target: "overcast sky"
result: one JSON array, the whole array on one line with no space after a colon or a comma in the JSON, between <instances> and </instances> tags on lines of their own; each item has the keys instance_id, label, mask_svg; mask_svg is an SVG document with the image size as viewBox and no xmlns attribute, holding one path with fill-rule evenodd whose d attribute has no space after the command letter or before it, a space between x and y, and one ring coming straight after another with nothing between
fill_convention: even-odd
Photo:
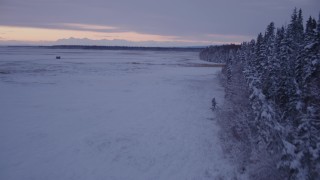
<instances>
[{"instance_id":1,"label":"overcast sky","mask_svg":"<svg viewBox=\"0 0 320 180\"><path fill-rule=\"evenodd\" d=\"M294 7L302 8L305 20L310 15L317 18L320 10L320 0L0 0L0 41L7 41L14 40L24 42L54 41L60 39L73 37L76 38L88 38L94 40L99 40L104 39L109 40L118 39L132 41L158 41L164 44L167 42L176 42L182 45L204 45L208 44L237 43L249 40L265 29L268 23L273 21L279 26L288 23Z\"/></svg>"}]
</instances>

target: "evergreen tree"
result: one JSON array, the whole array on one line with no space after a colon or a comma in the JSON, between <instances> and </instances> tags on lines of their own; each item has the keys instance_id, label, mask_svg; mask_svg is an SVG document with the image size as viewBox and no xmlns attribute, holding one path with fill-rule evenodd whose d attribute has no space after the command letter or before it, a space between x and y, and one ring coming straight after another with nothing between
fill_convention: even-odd
<instances>
[{"instance_id":1,"label":"evergreen tree","mask_svg":"<svg viewBox=\"0 0 320 180\"><path fill-rule=\"evenodd\" d=\"M275 48L274 49L275 43L275 27L273 22L271 22L267 27L264 38L265 54L265 62L262 77L262 83L263 81L262 89L268 100L271 96L270 95L274 90L272 87L276 76L277 76L275 68L276 64L275 60L273 56Z\"/></svg>"},{"instance_id":2,"label":"evergreen tree","mask_svg":"<svg viewBox=\"0 0 320 180\"><path fill-rule=\"evenodd\" d=\"M281 70L283 63L281 65L281 58L280 54L281 50L281 45L284 39L285 35L285 30L283 26L282 28L278 28L276 33L275 40L272 57L271 56L271 61L270 66L273 66L270 68L271 78L270 76L271 85L269 89L269 100L273 102L274 103L281 101L280 100L279 96L281 87L280 85L283 84L282 77L283 71Z\"/></svg>"},{"instance_id":3,"label":"evergreen tree","mask_svg":"<svg viewBox=\"0 0 320 180\"><path fill-rule=\"evenodd\" d=\"M302 11L303 10L299 9L297 23L297 44L298 42L301 47L300 43L301 44L302 44L304 39L304 33L303 18Z\"/></svg>"},{"instance_id":4,"label":"evergreen tree","mask_svg":"<svg viewBox=\"0 0 320 180\"><path fill-rule=\"evenodd\" d=\"M256 87L261 88L262 84L262 76L264 71L264 67L266 63L265 50L264 38L261 32L260 34L258 35L255 47L255 53L256 57L253 60L253 67L252 69L254 70L253 74L254 78L252 82Z\"/></svg>"}]
</instances>

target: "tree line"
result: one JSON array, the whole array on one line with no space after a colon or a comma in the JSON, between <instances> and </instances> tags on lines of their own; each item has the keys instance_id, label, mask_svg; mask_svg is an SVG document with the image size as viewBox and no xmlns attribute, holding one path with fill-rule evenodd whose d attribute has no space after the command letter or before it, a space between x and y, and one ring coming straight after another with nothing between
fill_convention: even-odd
<instances>
[{"instance_id":1,"label":"tree line","mask_svg":"<svg viewBox=\"0 0 320 180\"><path fill-rule=\"evenodd\" d=\"M106 46L88 45L55 45L51 46L37 46L41 48L58 49L75 49L94 50L128 50L147 51L184 51L189 52L187 51L194 52L198 52L205 48L203 47L145 47L125 46Z\"/></svg>"},{"instance_id":2,"label":"tree line","mask_svg":"<svg viewBox=\"0 0 320 180\"><path fill-rule=\"evenodd\" d=\"M242 43L240 49L236 51L231 51L226 55L226 65L222 72L221 78L225 88L225 96L226 102L219 113L221 117L219 121L226 132L223 136L233 142L224 146L229 152L234 153L242 170L247 172L252 179L320 179L320 14L318 20L310 16L304 25L302 10L293 9L290 23L286 26L276 28L273 22L268 25L264 33L260 33L255 40Z\"/></svg>"},{"instance_id":3,"label":"tree line","mask_svg":"<svg viewBox=\"0 0 320 180\"><path fill-rule=\"evenodd\" d=\"M241 46L240 45L230 44L229 45L211 46L208 47L204 49L200 52L199 57L200 59L212 62L219 63L225 63L229 58L229 54L236 51L240 49Z\"/></svg>"}]
</instances>

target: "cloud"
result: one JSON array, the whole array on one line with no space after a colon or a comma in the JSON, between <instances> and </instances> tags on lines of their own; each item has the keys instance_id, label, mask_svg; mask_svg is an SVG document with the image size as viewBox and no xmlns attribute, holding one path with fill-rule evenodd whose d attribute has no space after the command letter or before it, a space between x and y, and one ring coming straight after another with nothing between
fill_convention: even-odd
<instances>
[{"instance_id":1,"label":"cloud","mask_svg":"<svg viewBox=\"0 0 320 180\"><path fill-rule=\"evenodd\" d=\"M9 32L3 36L10 40L25 41L39 41L43 40L48 41L54 41L58 39L70 37L72 36L78 38L88 38L92 39L97 40L101 39L101 37L109 37L110 40L120 37L126 40L133 41L147 41L151 40L156 41L173 41L179 37L173 36L166 36L151 34L145 34L134 32L99 32L88 30L78 30L60 29L38 28L25 27L5 26L0 26L0 32L5 31Z\"/></svg>"},{"instance_id":2,"label":"cloud","mask_svg":"<svg viewBox=\"0 0 320 180\"><path fill-rule=\"evenodd\" d=\"M61 24L57 24L63 27L68 27L77 29L88 30L114 30L118 29L118 28L110 26L100 25L85 24L73 23L59 23Z\"/></svg>"}]
</instances>

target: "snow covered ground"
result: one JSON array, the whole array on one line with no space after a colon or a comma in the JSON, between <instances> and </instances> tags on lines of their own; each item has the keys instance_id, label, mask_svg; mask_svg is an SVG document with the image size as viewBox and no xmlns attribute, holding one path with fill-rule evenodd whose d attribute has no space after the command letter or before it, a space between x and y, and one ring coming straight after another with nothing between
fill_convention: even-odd
<instances>
[{"instance_id":1,"label":"snow covered ground","mask_svg":"<svg viewBox=\"0 0 320 180\"><path fill-rule=\"evenodd\" d=\"M197 67L207 63L198 60L198 53L192 52L115 51L83 50L57 50L30 48L7 48L1 47L0 53L0 180L63 180L67 179L82 180L123 180L162 179L166 180L203 179L230 179L234 174L234 169L224 157L217 135L219 129L214 120L210 107L212 98L216 97L219 106L223 99L223 89L219 85L215 75L221 68L207 67ZM63 58L57 61L55 55L59 55Z\"/></svg>"}]
</instances>

